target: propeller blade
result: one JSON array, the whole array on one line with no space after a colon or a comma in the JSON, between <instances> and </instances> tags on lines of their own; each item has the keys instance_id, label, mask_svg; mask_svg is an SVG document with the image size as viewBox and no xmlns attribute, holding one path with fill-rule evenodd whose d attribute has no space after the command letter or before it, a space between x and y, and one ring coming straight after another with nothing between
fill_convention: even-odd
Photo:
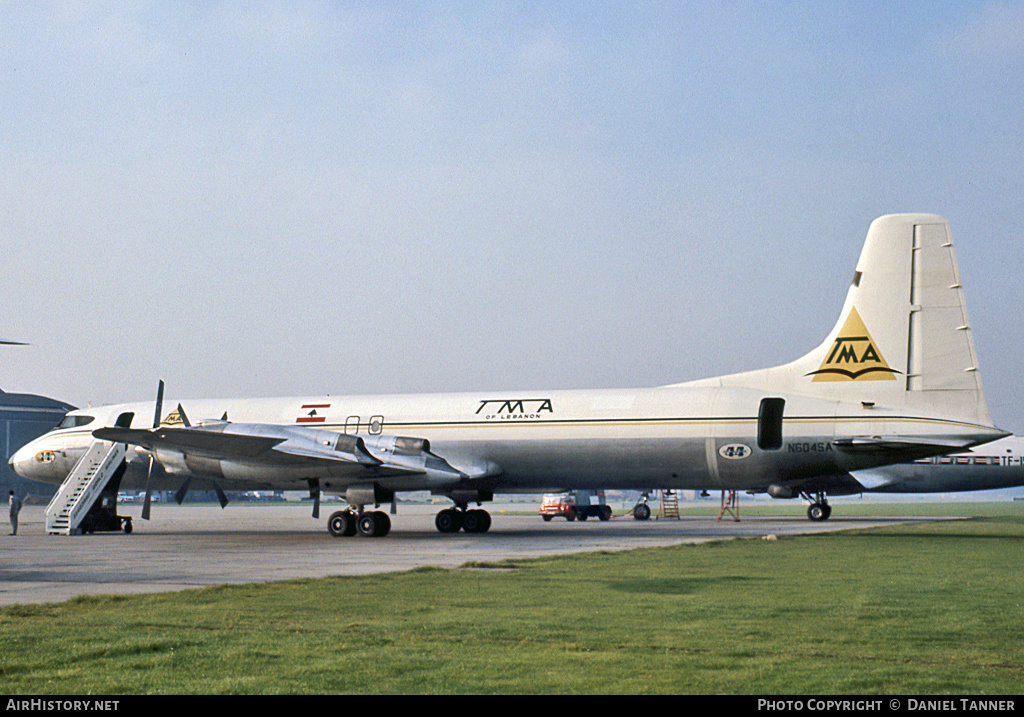
<instances>
[{"instance_id":1,"label":"propeller blade","mask_svg":"<svg viewBox=\"0 0 1024 717\"><path fill-rule=\"evenodd\" d=\"M154 458L151 454L149 461L149 466L147 474L146 487L143 507L142 512L142 517L145 521L150 519L150 513L152 494L151 478L153 469Z\"/></svg>"},{"instance_id":2,"label":"propeller blade","mask_svg":"<svg viewBox=\"0 0 1024 717\"><path fill-rule=\"evenodd\" d=\"M221 487L218 483L214 481L213 483L221 508L224 509L228 505L229 501L225 493Z\"/></svg>"},{"instance_id":3,"label":"propeller blade","mask_svg":"<svg viewBox=\"0 0 1024 717\"><path fill-rule=\"evenodd\" d=\"M192 480L192 476L190 474L185 480L174 496L174 498L179 505L182 504L185 497L188 491L190 484Z\"/></svg>"},{"instance_id":4,"label":"propeller blade","mask_svg":"<svg viewBox=\"0 0 1024 717\"><path fill-rule=\"evenodd\" d=\"M311 479L308 481L310 497L314 502L312 516L315 520L319 518L320 497L319 482L315 479Z\"/></svg>"},{"instance_id":5,"label":"propeller blade","mask_svg":"<svg viewBox=\"0 0 1024 717\"><path fill-rule=\"evenodd\" d=\"M147 473L146 486L142 515L143 520L149 520L151 513L152 491L151 481L155 457L151 454L149 458L149 464ZM165 384L163 380L159 380L153 423L154 428L159 427L162 410L164 388Z\"/></svg>"},{"instance_id":6,"label":"propeller blade","mask_svg":"<svg viewBox=\"0 0 1024 717\"><path fill-rule=\"evenodd\" d=\"M164 380L159 380L158 388L153 426L153 428L159 427L161 417L164 389Z\"/></svg>"}]
</instances>

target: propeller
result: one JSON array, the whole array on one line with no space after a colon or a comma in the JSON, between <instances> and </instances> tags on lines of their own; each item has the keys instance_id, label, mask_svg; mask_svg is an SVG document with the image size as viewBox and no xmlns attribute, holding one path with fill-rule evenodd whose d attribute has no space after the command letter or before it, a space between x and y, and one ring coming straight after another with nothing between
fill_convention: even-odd
<instances>
[{"instance_id":1,"label":"propeller","mask_svg":"<svg viewBox=\"0 0 1024 717\"><path fill-rule=\"evenodd\" d=\"M150 515L152 488L152 475L155 458L151 452L147 476L146 490L142 514L143 519L150 520ZM164 380L159 381L153 424L154 429L159 427L161 419L164 390ZM176 492L174 498L178 504L182 504L191 484L192 476L188 476ZM226 507L229 502L225 492L217 482L212 481L218 500L222 509ZM177 412L185 427L191 427L191 424L183 408L178 404ZM226 411L224 421L227 416Z\"/></svg>"},{"instance_id":2,"label":"propeller","mask_svg":"<svg viewBox=\"0 0 1024 717\"><path fill-rule=\"evenodd\" d=\"M189 490L193 478L190 474L185 480L174 495L175 501L181 506ZM224 491L217 481L212 479L208 479L213 486L220 505L222 509L228 505L229 501Z\"/></svg>"},{"instance_id":3,"label":"propeller","mask_svg":"<svg viewBox=\"0 0 1024 717\"><path fill-rule=\"evenodd\" d=\"M151 482L152 478L153 467L155 459L151 452L149 460L149 465L147 474L145 495L142 513L142 517L145 521L150 519L150 513L152 493L152 486ZM162 409L164 386L164 380L159 380L158 389L153 424L154 430L159 426Z\"/></svg>"},{"instance_id":4,"label":"propeller","mask_svg":"<svg viewBox=\"0 0 1024 717\"><path fill-rule=\"evenodd\" d=\"M211 478L208 480L212 483L220 505L223 510L228 505L229 501L224 491L217 481ZM185 497L190 487L192 476L188 476L176 492L174 498L180 506L183 502ZM179 403L176 411L184 427L191 429L192 425L183 407ZM227 412L225 411L222 420L227 421Z\"/></svg>"}]
</instances>

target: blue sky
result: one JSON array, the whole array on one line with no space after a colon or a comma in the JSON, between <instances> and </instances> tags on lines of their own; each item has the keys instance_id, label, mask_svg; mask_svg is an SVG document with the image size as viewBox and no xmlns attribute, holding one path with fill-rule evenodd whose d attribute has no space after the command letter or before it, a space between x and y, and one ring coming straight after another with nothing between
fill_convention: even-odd
<instances>
[{"instance_id":1,"label":"blue sky","mask_svg":"<svg viewBox=\"0 0 1024 717\"><path fill-rule=\"evenodd\" d=\"M951 220L991 414L1006 429L1024 433L1020 345L1024 230L1024 4L1006 2L898 3L477 2L4 3L0 8L0 89L4 118L0 141L0 233L4 249L0 336L32 345L1 347L0 388L44 394L79 405L149 399L161 377L175 395L212 396L651 386L783 363L816 346L835 322L870 220L889 212L935 212Z\"/></svg>"}]
</instances>

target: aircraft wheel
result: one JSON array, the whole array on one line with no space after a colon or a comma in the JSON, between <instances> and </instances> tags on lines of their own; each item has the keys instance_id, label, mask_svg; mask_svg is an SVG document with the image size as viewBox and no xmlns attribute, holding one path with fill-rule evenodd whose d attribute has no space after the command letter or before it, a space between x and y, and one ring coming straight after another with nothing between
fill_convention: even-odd
<instances>
[{"instance_id":1,"label":"aircraft wheel","mask_svg":"<svg viewBox=\"0 0 1024 717\"><path fill-rule=\"evenodd\" d=\"M350 510L334 512L328 520L328 532L334 537L347 537L355 535L357 528L354 514Z\"/></svg>"},{"instance_id":2,"label":"aircraft wheel","mask_svg":"<svg viewBox=\"0 0 1024 717\"><path fill-rule=\"evenodd\" d=\"M382 537L390 531L390 519L387 514L380 511L371 511L361 514L357 519L356 524L359 534L365 537Z\"/></svg>"},{"instance_id":3,"label":"aircraft wheel","mask_svg":"<svg viewBox=\"0 0 1024 717\"><path fill-rule=\"evenodd\" d=\"M826 504L816 503L812 503L809 507L807 513L809 519L813 521L821 521L826 519L830 513L830 510Z\"/></svg>"},{"instance_id":4,"label":"aircraft wheel","mask_svg":"<svg viewBox=\"0 0 1024 717\"><path fill-rule=\"evenodd\" d=\"M487 531L491 524L491 519L488 512L483 510L469 510L464 513L463 518L463 530L468 533L483 533Z\"/></svg>"},{"instance_id":5,"label":"aircraft wheel","mask_svg":"<svg viewBox=\"0 0 1024 717\"><path fill-rule=\"evenodd\" d=\"M647 520L650 518L651 511L649 506L643 502L634 507L633 511L632 511L634 519L642 521Z\"/></svg>"},{"instance_id":6,"label":"aircraft wheel","mask_svg":"<svg viewBox=\"0 0 1024 717\"><path fill-rule=\"evenodd\" d=\"M372 513L375 525L372 537L384 537L390 532L391 526L391 520L387 513L380 511L375 511Z\"/></svg>"},{"instance_id":7,"label":"aircraft wheel","mask_svg":"<svg viewBox=\"0 0 1024 717\"><path fill-rule=\"evenodd\" d=\"M435 519L435 525L438 530L443 533L456 533L462 528L463 522L463 514L459 511L455 509L445 509L438 513Z\"/></svg>"}]
</instances>

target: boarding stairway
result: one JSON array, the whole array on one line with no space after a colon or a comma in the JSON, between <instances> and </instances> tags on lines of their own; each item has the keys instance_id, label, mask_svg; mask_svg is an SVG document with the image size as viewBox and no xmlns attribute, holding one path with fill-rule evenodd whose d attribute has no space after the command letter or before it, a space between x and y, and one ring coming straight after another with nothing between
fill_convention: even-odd
<instances>
[{"instance_id":1,"label":"boarding stairway","mask_svg":"<svg viewBox=\"0 0 1024 717\"><path fill-rule=\"evenodd\" d=\"M97 529L97 516L103 514L99 529L111 529L103 526L110 521L110 506L101 505L105 490L109 501L111 491L106 490L112 479L124 467L127 448L125 444L97 440L93 442L71 472L49 504L46 511L46 531L50 534L72 535ZM120 529L120 520L116 515L116 485L113 489L113 516ZM130 520L125 527L125 532L131 531Z\"/></svg>"}]
</instances>

